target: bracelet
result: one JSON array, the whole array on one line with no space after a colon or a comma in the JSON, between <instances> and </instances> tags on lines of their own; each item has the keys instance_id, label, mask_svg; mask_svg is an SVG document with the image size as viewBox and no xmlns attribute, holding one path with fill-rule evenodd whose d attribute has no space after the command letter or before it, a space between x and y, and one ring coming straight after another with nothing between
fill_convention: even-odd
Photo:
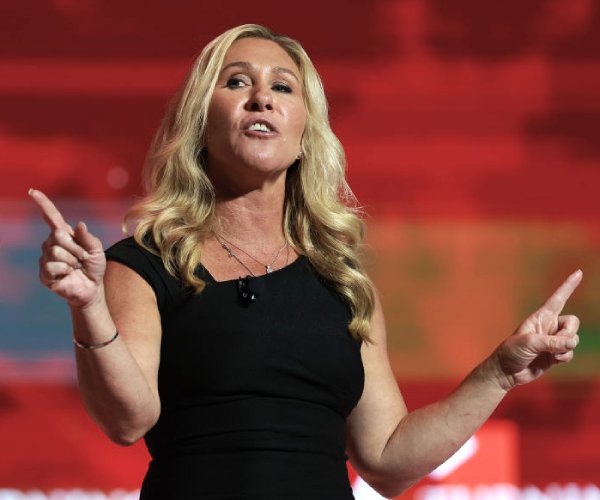
<instances>
[{"instance_id":1,"label":"bracelet","mask_svg":"<svg viewBox=\"0 0 600 500\"><path fill-rule=\"evenodd\" d=\"M118 329L112 338L107 341L101 343L95 344L87 344L80 342L73 336L73 341L74 345L80 348L89 350L93 350L101 348L106 346L114 342L118 338L119 334Z\"/></svg>"}]
</instances>

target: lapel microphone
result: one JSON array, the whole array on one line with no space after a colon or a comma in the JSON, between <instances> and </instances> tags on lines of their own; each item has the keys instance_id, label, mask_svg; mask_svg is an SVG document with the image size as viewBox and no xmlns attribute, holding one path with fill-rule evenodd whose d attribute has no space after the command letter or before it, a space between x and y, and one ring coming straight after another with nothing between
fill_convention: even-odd
<instances>
[{"instance_id":1,"label":"lapel microphone","mask_svg":"<svg viewBox=\"0 0 600 500\"><path fill-rule=\"evenodd\" d=\"M256 301L263 292L265 284L263 278L259 276L257 277L248 275L244 278L239 278L237 282L238 294L240 301L244 306L248 306Z\"/></svg>"}]
</instances>

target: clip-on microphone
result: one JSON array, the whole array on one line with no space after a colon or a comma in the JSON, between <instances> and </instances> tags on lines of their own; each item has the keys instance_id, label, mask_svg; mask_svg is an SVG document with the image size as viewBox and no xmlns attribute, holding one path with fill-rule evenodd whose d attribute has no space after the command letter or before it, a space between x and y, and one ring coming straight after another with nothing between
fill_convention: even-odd
<instances>
[{"instance_id":1,"label":"clip-on microphone","mask_svg":"<svg viewBox=\"0 0 600 500\"><path fill-rule=\"evenodd\" d=\"M257 277L248 275L244 278L239 278L237 284L239 298L243 305L247 306L256 301L264 289L264 281L262 277Z\"/></svg>"}]
</instances>

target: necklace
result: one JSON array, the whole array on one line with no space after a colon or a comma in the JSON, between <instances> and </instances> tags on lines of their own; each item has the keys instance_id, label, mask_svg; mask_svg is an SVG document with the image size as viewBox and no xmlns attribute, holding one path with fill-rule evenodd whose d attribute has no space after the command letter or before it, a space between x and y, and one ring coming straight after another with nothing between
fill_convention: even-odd
<instances>
[{"instance_id":1,"label":"necklace","mask_svg":"<svg viewBox=\"0 0 600 500\"><path fill-rule=\"evenodd\" d=\"M256 276L240 258L234 253L230 247L231 246L240 251L265 268L265 272L268 274L274 271L273 266L279 257L284 248L287 248L286 257L286 266L289 258L289 246L286 240L283 246L279 248L273 259L269 264L265 264L238 246L219 235L215 233L215 237L224 250L227 252L229 257L232 257L249 272L252 277Z\"/></svg>"}]
</instances>

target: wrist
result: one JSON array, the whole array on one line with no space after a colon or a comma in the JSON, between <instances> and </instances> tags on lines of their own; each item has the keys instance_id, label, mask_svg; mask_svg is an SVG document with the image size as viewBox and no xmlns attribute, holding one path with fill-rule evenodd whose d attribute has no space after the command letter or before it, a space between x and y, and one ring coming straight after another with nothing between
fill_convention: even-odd
<instances>
[{"instance_id":1,"label":"wrist","mask_svg":"<svg viewBox=\"0 0 600 500\"><path fill-rule=\"evenodd\" d=\"M119 336L118 330L116 330L114 335L110 339L100 342L93 344L84 343L80 341L73 335L73 342L75 346L81 349L90 350L95 350L103 348L113 343Z\"/></svg>"},{"instance_id":2,"label":"wrist","mask_svg":"<svg viewBox=\"0 0 600 500\"><path fill-rule=\"evenodd\" d=\"M99 287L97 292L91 300L83 304L69 304L70 311L74 327L78 329L82 326L85 330L92 325L111 325L111 331L114 327L109 309L105 299L104 291L104 287ZM81 340L86 343L86 338Z\"/></svg>"},{"instance_id":3,"label":"wrist","mask_svg":"<svg viewBox=\"0 0 600 500\"><path fill-rule=\"evenodd\" d=\"M99 287L98 292L94 299L83 305L74 305L70 304L70 309L73 327L73 341L76 346L82 349L93 350L110 344L116 340L119 335L116 332L116 328L111 316L105 299L103 287Z\"/></svg>"},{"instance_id":4,"label":"wrist","mask_svg":"<svg viewBox=\"0 0 600 500\"><path fill-rule=\"evenodd\" d=\"M478 366L477 370L480 372L480 376L487 382L499 390L504 394L508 393L515 385L513 378L509 376L503 371L498 354L495 352L487 358Z\"/></svg>"},{"instance_id":5,"label":"wrist","mask_svg":"<svg viewBox=\"0 0 600 500\"><path fill-rule=\"evenodd\" d=\"M104 288L103 284L100 284L93 295L89 299L84 301L71 302L67 303L73 315L78 313L86 315L93 314L97 311L106 309L107 307L105 299Z\"/></svg>"}]
</instances>

